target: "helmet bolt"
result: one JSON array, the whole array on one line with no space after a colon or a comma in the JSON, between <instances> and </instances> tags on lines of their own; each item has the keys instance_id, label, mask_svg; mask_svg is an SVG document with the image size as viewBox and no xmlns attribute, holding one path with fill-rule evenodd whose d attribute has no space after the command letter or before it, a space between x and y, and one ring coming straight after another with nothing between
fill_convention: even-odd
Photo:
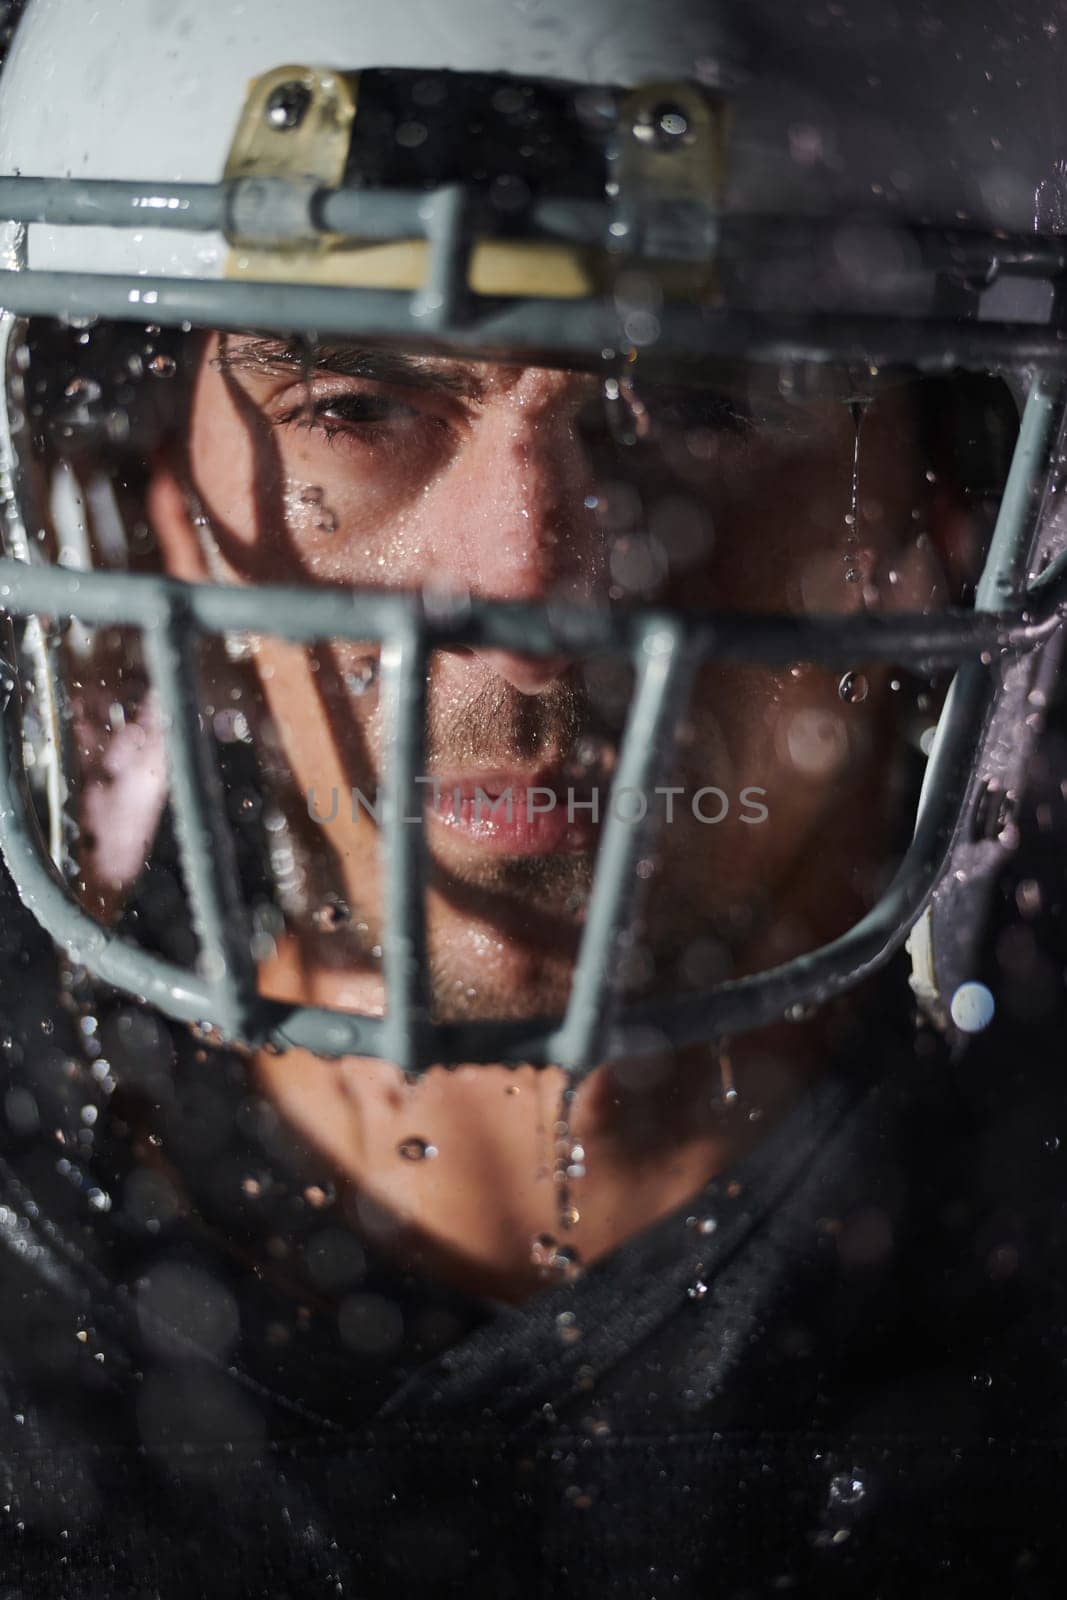
<instances>
[{"instance_id":1,"label":"helmet bolt","mask_svg":"<svg viewBox=\"0 0 1067 1600\"><path fill-rule=\"evenodd\" d=\"M303 121L311 101L311 91L306 85L298 81L290 81L277 85L266 101L265 117L270 126L281 131L291 130L299 126Z\"/></svg>"}]
</instances>

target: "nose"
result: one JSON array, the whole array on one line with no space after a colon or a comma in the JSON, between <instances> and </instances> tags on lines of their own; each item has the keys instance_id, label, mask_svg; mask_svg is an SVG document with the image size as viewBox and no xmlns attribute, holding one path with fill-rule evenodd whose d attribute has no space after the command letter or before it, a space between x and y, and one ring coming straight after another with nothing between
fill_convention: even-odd
<instances>
[{"instance_id":1,"label":"nose","mask_svg":"<svg viewBox=\"0 0 1067 1600\"><path fill-rule=\"evenodd\" d=\"M506 651L476 649L471 652L474 657L480 658L491 671L505 680L521 694L531 696L542 693L568 670L573 659L563 655L546 657L529 655Z\"/></svg>"},{"instance_id":2,"label":"nose","mask_svg":"<svg viewBox=\"0 0 1067 1600\"><path fill-rule=\"evenodd\" d=\"M576 601L592 599L606 565L598 525L587 503L593 495L592 468L578 435L579 385L574 375L528 369L508 391L487 404L466 452L454 470L462 474L452 486L453 537L447 561L447 579L462 585L474 598L537 603L553 599ZM545 658L514 651L475 647L470 653L525 696L541 693L570 667L572 658L561 654Z\"/></svg>"}]
</instances>

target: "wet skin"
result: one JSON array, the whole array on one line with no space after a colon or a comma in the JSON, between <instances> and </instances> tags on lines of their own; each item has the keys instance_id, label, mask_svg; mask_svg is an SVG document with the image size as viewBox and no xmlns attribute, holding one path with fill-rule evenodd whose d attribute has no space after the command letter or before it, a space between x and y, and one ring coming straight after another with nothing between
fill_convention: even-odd
<instances>
[{"instance_id":1,"label":"wet skin","mask_svg":"<svg viewBox=\"0 0 1067 1600\"><path fill-rule=\"evenodd\" d=\"M851 523L855 421L843 386L828 376L800 401L735 371L707 390L617 384L579 373L337 348L307 350L231 334L206 339L196 377L186 447L157 464L148 507L168 567L180 577L432 590L495 599L660 602L695 609L826 612L926 606L940 597L929 497L907 384L879 390L863 414L860 491ZM686 791L646 855L643 915L622 973L630 991L670 993L783 960L842 931L876 894L885 843L885 790L896 705L885 672L871 671L849 703L835 671L705 665L658 783ZM362 1218L399 1250L457 1281L515 1300L537 1288L545 1271L531 1260L531 1238L560 1230L553 1144L561 1074L486 1067L434 1072L411 1088L386 1063L318 1061L298 1052L258 1063L261 1087L361 1196ZM382 1008L379 831L349 792L376 793L385 737L371 645L296 647L256 638L247 696L253 723L274 728L283 804L309 844L308 905L261 970L264 991L295 1002ZM738 1043L730 1056L739 1097L723 1101L717 1051L701 1047L598 1069L571 1110L587 1173L571 1184L568 1241L588 1261L672 1207L750 1145L819 1067L819 1031L782 1027ZM442 1018L535 1015L564 1007L595 858L596 831L497 837L448 822L448 803L425 823L431 864L427 921L434 1005ZM431 658L425 774L494 790L531 783L607 790L630 682L619 664L454 647ZM728 798L721 823L698 822L688 797L713 784ZM415 1164L397 1151L416 1135L439 1153ZM764 822L740 802L744 789L759 790Z\"/></svg>"}]
</instances>

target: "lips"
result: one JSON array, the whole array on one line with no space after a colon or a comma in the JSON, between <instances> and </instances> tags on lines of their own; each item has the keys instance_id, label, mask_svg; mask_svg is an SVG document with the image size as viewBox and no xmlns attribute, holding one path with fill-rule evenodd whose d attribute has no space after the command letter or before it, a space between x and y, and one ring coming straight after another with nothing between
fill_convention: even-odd
<instances>
[{"instance_id":1,"label":"lips","mask_svg":"<svg viewBox=\"0 0 1067 1600\"><path fill-rule=\"evenodd\" d=\"M426 814L457 843L462 842L478 850L514 856L530 856L581 853L595 848L599 830L598 809L605 804L606 795L589 781L579 783L555 769L538 772L492 772L439 776L435 789L427 788Z\"/></svg>"}]
</instances>

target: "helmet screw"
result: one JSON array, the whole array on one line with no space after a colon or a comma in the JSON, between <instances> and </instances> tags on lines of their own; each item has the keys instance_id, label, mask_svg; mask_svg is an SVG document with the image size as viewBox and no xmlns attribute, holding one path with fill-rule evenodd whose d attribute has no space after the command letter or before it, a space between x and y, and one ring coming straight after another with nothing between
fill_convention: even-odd
<instances>
[{"instance_id":1,"label":"helmet screw","mask_svg":"<svg viewBox=\"0 0 1067 1600\"><path fill-rule=\"evenodd\" d=\"M270 126L280 131L287 131L298 127L304 119L312 98L310 88L298 81L289 81L276 86L267 99L264 116Z\"/></svg>"},{"instance_id":2,"label":"helmet screw","mask_svg":"<svg viewBox=\"0 0 1067 1600\"><path fill-rule=\"evenodd\" d=\"M635 137L643 143L657 145L662 148L678 147L690 131L689 119L684 110L673 104L662 103L643 111L634 125L633 132Z\"/></svg>"}]
</instances>

